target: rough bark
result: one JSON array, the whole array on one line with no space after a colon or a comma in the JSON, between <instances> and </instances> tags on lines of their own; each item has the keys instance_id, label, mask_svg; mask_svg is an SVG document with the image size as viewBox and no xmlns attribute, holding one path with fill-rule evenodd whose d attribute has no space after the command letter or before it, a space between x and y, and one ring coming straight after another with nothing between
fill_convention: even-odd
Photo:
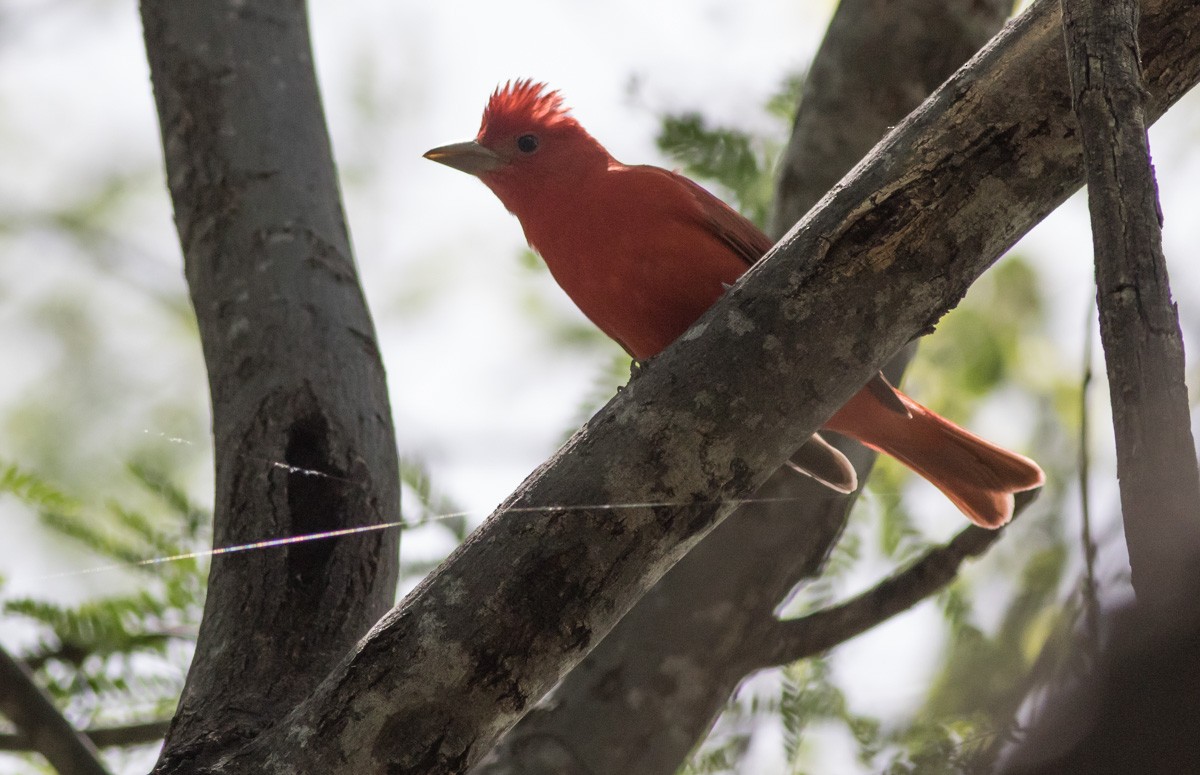
<instances>
[{"instance_id":1,"label":"rough bark","mask_svg":"<svg viewBox=\"0 0 1200 775\"><path fill-rule=\"evenodd\" d=\"M477 772L492 774L674 773L725 704L738 682L759 665L753 646L770 637L778 624L773 611L797 580L816 574L832 541L841 531L846 499L786 468L779 469L753 497L763 502L748 504L722 523L660 581L542 704L520 721ZM868 455L860 449L850 453L857 469Z\"/></svg>"},{"instance_id":2,"label":"rough bark","mask_svg":"<svg viewBox=\"0 0 1200 775\"><path fill-rule=\"evenodd\" d=\"M570 773L645 775L675 772L749 670L762 666L757 647L768 645L774 636L776 607L794 585L817 574L843 527L852 501L783 467L754 496L761 501L744 505L674 566L540 705L524 717L474 771L479 775ZM773 221L789 225L795 222L883 136L999 29L1011 4L1006 0L972 3L955 0L907 0L883 5L869 0L843 0L809 72L782 171ZM865 483L875 456L859 444L839 441ZM902 357L888 375L896 382L907 358ZM893 66L880 70L877 57L885 51Z\"/></svg>"},{"instance_id":3,"label":"rough bark","mask_svg":"<svg viewBox=\"0 0 1200 775\"><path fill-rule=\"evenodd\" d=\"M1122 510L1134 589L1143 605L1166 616L1174 616L1185 599L1190 611L1194 585L1181 582L1192 577L1200 551L1200 485L1184 370L1183 343L1162 248L1161 218L1147 136L1137 35L1139 8L1137 0L1062 0L1066 47L1086 169L1095 254L1098 308L1112 403Z\"/></svg>"},{"instance_id":4,"label":"rough bark","mask_svg":"<svg viewBox=\"0 0 1200 775\"><path fill-rule=\"evenodd\" d=\"M303 1L142 0L141 10L175 216L209 376L216 461L214 545L218 547L394 520L399 512L399 474L384 375L373 328L357 278L312 62ZM302 701L393 603L398 569L397 531L375 532L215 558L193 664L156 771L190 773L254 736Z\"/></svg>"},{"instance_id":5,"label":"rough bark","mask_svg":"<svg viewBox=\"0 0 1200 775\"><path fill-rule=\"evenodd\" d=\"M1160 216L1146 132L1148 114L1137 41L1139 7L1128 0L1062 0L1067 57L1086 168L1096 262L1098 306L1112 402L1122 509L1137 604L1101 614L1089 609L1078 629L1072 658L1046 687L1038 687L1039 701L1006 750L997 771L1006 775L1076 774L1101 775L1133 772L1176 773L1200 771L1200 625L1196 604L1200 489L1184 379L1182 342L1161 245ZM1177 35L1196 37L1196 29L1180 28ZM1143 47L1149 76L1153 54Z\"/></svg>"},{"instance_id":6,"label":"rough bark","mask_svg":"<svg viewBox=\"0 0 1200 775\"><path fill-rule=\"evenodd\" d=\"M1040 0L931 97L682 338L657 357L398 607L389 613L310 696L282 721L214 769L224 772L462 772L600 639L643 592L732 509L732 503L757 489L794 449L896 351L935 323L998 256L1080 184L1083 172L1066 78L1057 0ZM1142 28L1151 119L1158 116L1200 77L1200 8L1190 0L1147 0ZM611 503L643 504L613 511Z\"/></svg>"},{"instance_id":7,"label":"rough bark","mask_svg":"<svg viewBox=\"0 0 1200 775\"><path fill-rule=\"evenodd\" d=\"M50 698L36 683L29 669L0 647L0 713L13 724L28 743L26 749L38 751L60 775L108 775L91 740L75 729L57 709Z\"/></svg>"}]
</instances>

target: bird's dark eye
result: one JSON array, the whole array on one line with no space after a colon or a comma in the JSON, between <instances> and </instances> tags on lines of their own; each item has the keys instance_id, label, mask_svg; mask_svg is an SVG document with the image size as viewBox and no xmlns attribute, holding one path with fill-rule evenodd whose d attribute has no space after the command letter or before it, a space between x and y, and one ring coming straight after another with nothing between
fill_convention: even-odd
<instances>
[{"instance_id":1,"label":"bird's dark eye","mask_svg":"<svg viewBox=\"0 0 1200 775\"><path fill-rule=\"evenodd\" d=\"M539 143L537 136L532 134L527 134L520 136L517 140L517 147L520 152L528 154L537 150Z\"/></svg>"}]
</instances>

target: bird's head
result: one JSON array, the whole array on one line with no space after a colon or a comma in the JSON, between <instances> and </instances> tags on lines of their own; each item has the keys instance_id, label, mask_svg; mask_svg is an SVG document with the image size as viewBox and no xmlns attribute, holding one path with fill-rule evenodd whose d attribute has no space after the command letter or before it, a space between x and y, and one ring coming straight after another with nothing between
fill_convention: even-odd
<instances>
[{"instance_id":1,"label":"bird's head","mask_svg":"<svg viewBox=\"0 0 1200 775\"><path fill-rule=\"evenodd\" d=\"M575 180L590 169L604 170L611 160L609 154L570 114L557 91L550 91L545 84L526 80L516 80L496 89L485 108L480 129L475 140L438 147L425 153L424 157L477 176L506 201L513 195L528 191L530 187L553 187L554 182Z\"/></svg>"}]
</instances>

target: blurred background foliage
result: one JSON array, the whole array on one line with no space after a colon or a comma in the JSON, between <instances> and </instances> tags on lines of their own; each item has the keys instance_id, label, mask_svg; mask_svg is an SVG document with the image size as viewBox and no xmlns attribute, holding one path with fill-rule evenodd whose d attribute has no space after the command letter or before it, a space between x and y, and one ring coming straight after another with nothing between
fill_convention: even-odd
<instances>
[{"instance_id":1,"label":"blurred background foliage","mask_svg":"<svg viewBox=\"0 0 1200 775\"><path fill-rule=\"evenodd\" d=\"M201 612L208 561L203 555L141 565L146 560L202 552L209 545L211 468L203 371L193 317L179 277L178 257L150 249L170 227L157 155L114 155L70 172L74 185L52 195L19 197L9 188L0 199L0 324L14 342L4 353L38 353L37 359L12 358L0 394L0 506L11 524L32 516L44 529L14 533L13 541L29 541L28 561L0 577L0 626L72 722L86 729L169 719L183 681ZM904 385L930 407L1036 456L1049 475L1046 490L996 547L931 604L937 628L925 640L936 653L921 701L900 711L866 711L847 678L854 662L840 652L749 677L683 771L694 774L744 772L764 755L794 773L819 772L818 763L841 762L845 772L931 773L971 771L987 761L1008 736L1031 687L1080 657L1062 648L1080 613L1082 550L1063 514L1075 511L1081 376L1076 355L1061 351L1037 261L1017 251L990 271L922 344ZM660 113L657 146L670 162L763 224L770 206L775 162L786 140L802 77L785 78L748 128L720 124L698 109ZM925 513L937 496L896 463L880 462L822 579L800 591L783 613L794 616L854 593L947 536L943 525ZM460 542L473 524L407 441L402 474L405 521L402 592L410 588ZM553 349L585 361L594 376L564 434L588 417L629 377L629 359L613 344L530 281L512 304ZM372 161L383 136L409 117L403 104L372 78L376 64L362 59L352 69L354 116L345 132L355 141L339 149L350 208L381 186ZM429 306L442 264L432 263L381 292L389 319L406 323ZM109 762L117 772L145 769L144 750L106 749ZM3 771L44 772L46 764L31 754L0 759ZM509 259L529 276L544 273L540 260L527 251ZM121 570L69 576L65 592L52 576L112 565ZM0 138L19 136L4 109L0 104ZM20 268L32 261L42 266L33 282ZM392 378L420 381L420 372Z\"/></svg>"}]
</instances>

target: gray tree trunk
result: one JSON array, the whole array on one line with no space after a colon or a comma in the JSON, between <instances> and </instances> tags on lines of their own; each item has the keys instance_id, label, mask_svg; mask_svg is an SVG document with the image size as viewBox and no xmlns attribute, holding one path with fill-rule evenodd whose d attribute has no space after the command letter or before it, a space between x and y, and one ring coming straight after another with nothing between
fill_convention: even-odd
<instances>
[{"instance_id":1,"label":"gray tree trunk","mask_svg":"<svg viewBox=\"0 0 1200 775\"><path fill-rule=\"evenodd\" d=\"M399 513L399 474L385 380L372 323L356 276L312 61L303 1L251 0L234 4L215 0L143 0L141 10L175 216L209 376L216 460L215 547L393 521ZM256 736L302 701L393 603L398 571L398 531L375 532L214 558L195 657L156 771L194 772Z\"/></svg>"}]
</instances>

